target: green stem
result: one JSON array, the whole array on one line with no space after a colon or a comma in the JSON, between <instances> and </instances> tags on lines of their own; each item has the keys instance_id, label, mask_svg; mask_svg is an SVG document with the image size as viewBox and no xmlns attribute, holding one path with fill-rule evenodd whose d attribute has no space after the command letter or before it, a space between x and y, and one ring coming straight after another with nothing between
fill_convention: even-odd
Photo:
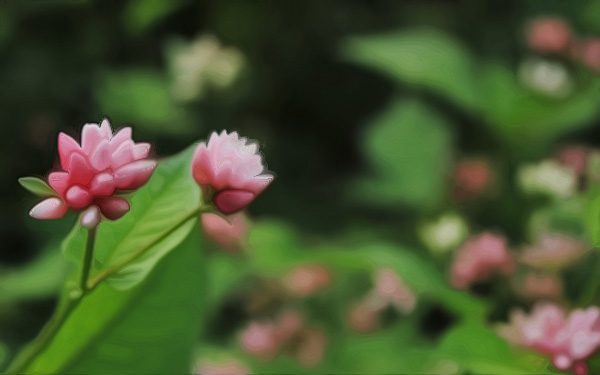
<instances>
[{"instance_id":1,"label":"green stem","mask_svg":"<svg viewBox=\"0 0 600 375\"><path fill-rule=\"evenodd\" d=\"M96 227L88 230L86 245L82 270L80 277L80 290L75 290L73 295L67 294L66 302L58 308L57 312L51 319L31 346L15 359L7 371L9 373L21 373L28 368L35 357L46 348L54 336L60 329L72 312L79 304L87 292L86 284L93 259L94 247L97 232ZM66 292L71 294L71 291Z\"/></svg>"},{"instance_id":2,"label":"green stem","mask_svg":"<svg viewBox=\"0 0 600 375\"><path fill-rule=\"evenodd\" d=\"M87 290L92 290L109 277L119 271L124 267L139 258L155 245L166 238L190 220L197 218L198 215L205 212L212 212L213 210L212 206L199 206L166 231L161 234L158 238L147 245L120 264L114 267L105 270L92 279L87 284Z\"/></svg>"}]
</instances>

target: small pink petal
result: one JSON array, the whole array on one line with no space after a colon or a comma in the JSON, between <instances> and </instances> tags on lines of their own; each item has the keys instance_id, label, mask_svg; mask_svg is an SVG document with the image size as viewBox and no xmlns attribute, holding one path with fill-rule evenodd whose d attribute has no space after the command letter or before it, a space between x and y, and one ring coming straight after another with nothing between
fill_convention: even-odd
<instances>
[{"instance_id":1,"label":"small pink petal","mask_svg":"<svg viewBox=\"0 0 600 375\"><path fill-rule=\"evenodd\" d=\"M589 369L586 363L582 361L578 362L573 365L573 370L576 375L585 375L589 374Z\"/></svg>"},{"instance_id":2,"label":"small pink petal","mask_svg":"<svg viewBox=\"0 0 600 375\"><path fill-rule=\"evenodd\" d=\"M108 198L101 199L97 202L102 213L107 219L112 220L116 220L126 214L130 209L129 203L125 199L116 197Z\"/></svg>"},{"instance_id":3,"label":"small pink petal","mask_svg":"<svg viewBox=\"0 0 600 375\"><path fill-rule=\"evenodd\" d=\"M99 197L109 197L115 192L116 188L113 175L110 173L107 172L95 175L91 181L89 187L90 191L94 196Z\"/></svg>"},{"instance_id":4,"label":"small pink petal","mask_svg":"<svg viewBox=\"0 0 600 375\"><path fill-rule=\"evenodd\" d=\"M132 131L131 127L124 127L115 134L111 139L110 144L111 142L111 147L113 151L120 146L120 144L128 140L132 140Z\"/></svg>"},{"instance_id":5,"label":"small pink petal","mask_svg":"<svg viewBox=\"0 0 600 375\"><path fill-rule=\"evenodd\" d=\"M110 141L111 138L113 134L112 128L108 119L106 119L106 118L102 120L100 127L100 133L104 140Z\"/></svg>"},{"instance_id":6,"label":"small pink petal","mask_svg":"<svg viewBox=\"0 0 600 375\"><path fill-rule=\"evenodd\" d=\"M247 207L255 198L255 194L247 191L239 190L226 190L217 194L214 199L215 204L219 211L226 215L234 213L243 209Z\"/></svg>"},{"instance_id":7,"label":"small pink petal","mask_svg":"<svg viewBox=\"0 0 600 375\"><path fill-rule=\"evenodd\" d=\"M112 158L110 151L109 140L102 140L97 146L93 152L90 158L90 162L92 166L97 171L103 171L111 166Z\"/></svg>"},{"instance_id":8,"label":"small pink petal","mask_svg":"<svg viewBox=\"0 0 600 375\"><path fill-rule=\"evenodd\" d=\"M48 178L48 183L58 194L63 195L67 189L69 182L69 174L66 172L51 172Z\"/></svg>"},{"instance_id":9,"label":"small pink petal","mask_svg":"<svg viewBox=\"0 0 600 375\"><path fill-rule=\"evenodd\" d=\"M88 229L92 229L96 227L100 221L100 211L98 207L96 206L92 206L89 208L82 214L81 219L81 225L86 228Z\"/></svg>"},{"instance_id":10,"label":"small pink petal","mask_svg":"<svg viewBox=\"0 0 600 375\"><path fill-rule=\"evenodd\" d=\"M156 167L156 162L149 160L141 160L125 165L117 170L114 175L117 188L123 190L132 190L136 189L147 182Z\"/></svg>"},{"instance_id":11,"label":"small pink petal","mask_svg":"<svg viewBox=\"0 0 600 375\"><path fill-rule=\"evenodd\" d=\"M138 143L134 146L133 150L133 154L134 160L138 160L146 158L148 156L150 149L150 144L148 143Z\"/></svg>"},{"instance_id":12,"label":"small pink petal","mask_svg":"<svg viewBox=\"0 0 600 375\"><path fill-rule=\"evenodd\" d=\"M70 157L68 172L69 172L69 176L70 184L76 184L87 185L90 181L94 174L94 171L88 163L86 158L82 155L78 153L72 153Z\"/></svg>"},{"instance_id":13,"label":"small pink petal","mask_svg":"<svg viewBox=\"0 0 600 375\"><path fill-rule=\"evenodd\" d=\"M72 138L66 134L61 132L58 137L58 150L62 168L66 170L68 169L69 162L71 153L77 151L81 152L81 148L80 148L78 143Z\"/></svg>"},{"instance_id":14,"label":"small pink petal","mask_svg":"<svg viewBox=\"0 0 600 375\"><path fill-rule=\"evenodd\" d=\"M29 213L31 217L38 219L44 220L53 219L57 219L63 217L67 211L67 207L64 202L60 199L55 197L51 197L46 199L35 206L33 208Z\"/></svg>"},{"instance_id":15,"label":"small pink petal","mask_svg":"<svg viewBox=\"0 0 600 375\"><path fill-rule=\"evenodd\" d=\"M82 149L85 154L89 156L100 142L105 139L103 136L99 126L96 124L84 124L82 132Z\"/></svg>"},{"instance_id":16,"label":"small pink petal","mask_svg":"<svg viewBox=\"0 0 600 375\"><path fill-rule=\"evenodd\" d=\"M114 168L118 168L124 165L133 161L134 157L133 153L134 143L132 140L124 140L119 146L112 154L112 162Z\"/></svg>"},{"instance_id":17,"label":"small pink petal","mask_svg":"<svg viewBox=\"0 0 600 375\"><path fill-rule=\"evenodd\" d=\"M71 206L76 209L81 209L86 208L90 204L93 197L88 190L83 187L79 185L73 185L66 193L65 198L67 203Z\"/></svg>"}]
</instances>

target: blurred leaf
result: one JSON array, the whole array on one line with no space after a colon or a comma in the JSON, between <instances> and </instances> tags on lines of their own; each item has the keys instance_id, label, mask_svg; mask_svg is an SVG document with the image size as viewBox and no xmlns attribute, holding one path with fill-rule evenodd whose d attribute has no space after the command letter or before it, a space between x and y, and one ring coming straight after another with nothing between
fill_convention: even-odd
<instances>
[{"instance_id":1,"label":"blurred leaf","mask_svg":"<svg viewBox=\"0 0 600 375\"><path fill-rule=\"evenodd\" d=\"M533 361L526 365L520 363L510 349L506 341L497 336L491 329L487 328L481 324L474 324L470 322L456 327L447 333L444 337L436 351L436 356L446 357L460 365L461 373L468 371L476 374L499 373L508 373L517 374L532 373L536 374L547 373L551 373L544 367L532 367Z\"/></svg>"},{"instance_id":2,"label":"blurred leaf","mask_svg":"<svg viewBox=\"0 0 600 375\"><path fill-rule=\"evenodd\" d=\"M65 262L62 254L58 249L59 245L53 244L43 250L42 255L37 258L31 263L23 267L14 269L9 268L0 270L0 303L8 303L18 300L41 298L57 295L60 290L65 274Z\"/></svg>"},{"instance_id":3,"label":"blurred leaf","mask_svg":"<svg viewBox=\"0 0 600 375\"><path fill-rule=\"evenodd\" d=\"M585 220L588 230L593 242L594 246L600 247L600 195L598 187L592 187L588 193L588 202L585 209Z\"/></svg>"},{"instance_id":4,"label":"blurred leaf","mask_svg":"<svg viewBox=\"0 0 600 375\"><path fill-rule=\"evenodd\" d=\"M131 195L130 203L131 209L123 218L116 221L103 221L98 229L98 239L95 251L96 264L91 273L92 279L104 271L117 268L143 250L152 245L144 254L120 270L108 279L109 283L119 289L131 288L144 279L161 258L183 241L196 225L196 220L192 220L161 240L168 231L188 215L198 206L200 198L200 190L190 174L193 149L189 148L176 156L161 162L148 183ZM80 235L77 241L66 242L66 251L69 257L79 263L83 257L84 237Z\"/></svg>"},{"instance_id":5,"label":"blurred leaf","mask_svg":"<svg viewBox=\"0 0 600 375\"><path fill-rule=\"evenodd\" d=\"M198 232L196 232L182 243L159 264L144 284L124 292L103 284L86 296L49 345L24 372L31 373L82 373L88 374L129 373L188 373L192 348L194 344L201 316L202 290L202 272L199 247Z\"/></svg>"},{"instance_id":6,"label":"blurred leaf","mask_svg":"<svg viewBox=\"0 0 600 375\"><path fill-rule=\"evenodd\" d=\"M21 186L33 194L42 197L55 196L59 196L46 182L41 179L34 177L23 177L18 180Z\"/></svg>"},{"instance_id":7,"label":"blurred leaf","mask_svg":"<svg viewBox=\"0 0 600 375\"><path fill-rule=\"evenodd\" d=\"M563 271L564 289L565 296L571 301L573 305L585 307L593 303L600 286L600 274L597 269L600 269L600 254L596 248L583 255L580 260Z\"/></svg>"},{"instance_id":8,"label":"blurred leaf","mask_svg":"<svg viewBox=\"0 0 600 375\"><path fill-rule=\"evenodd\" d=\"M175 105L170 98L168 83L165 77L156 71L139 69L120 72L110 72L102 76L99 86L95 92L98 101L104 113L110 113L112 118L119 123L133 123L137 126L146 128L155 132L175 135L188 133L191 129L192 120L184 109Z\"/></svg>"},{"instance_id":9,"label":"blurred leaf","mask_svg":"<svg viewBox=\"0 0 600 375\"><path fill-rule=\"evenodd\" d=\"M408 101L396 100L389 106L387 110L372 121L364 138L364 152L372 166L375 176L358 181L351 192L357 200L386 207L403 206L411 206L417 208L430 208L439 203L445 189L444 175L448 168L451 144L451 136L446 123L434 110L415 100Z\"/></svg>"},{"instance_id":10,"label":"blurred leaf","mask_svg":"<svg viewBox=\"0 0 600 375\"><path fill-rule=\"evenodd\" d=\"M559 100L538 95L519 84L516 80L515 74L505 67L499 64L489 64L482 75L480 82L482 89L482 95L487 99L483 101L485 115L487 122L500 137L526 151L538 151L546 152L544 148L561 136L569 132L589 125L598 112L597 102L600 98L600 83L593 81L587 89L576 93L565 99ZM536 148L531 147L532 142L536 142Z\"/></svg>"},{"instance_id":11,"label":"blurred leaf","mask_svg":"<svg viewBox=\"0 0 600 375\"><path fill-rule=\"evenodd\" d=\"M171 0L167 1L155 0L134 0L128 2L122 15L124 27L127 30L132 34L137 35L141 34L161 20L179 9L188 2L185 0Z\"/></svg>"},{"instance_id":12,"label":"blurred leaf","mask_svg":"<svg viewBox=\"0 0 600 375\"><path fill-rule=\"evenodd\" d=\"M476 82L477 78L475 65L467 49L457 41L441 32L433 29L416 29L412 30L378 35L355 37L348 40L342 47L342 55L351 60L368 66L385 73L394 78L407 83L426 87L442 94L450 100L462 106L472 109L478 108L480 100L477 90Z\"/></svg>"}]
</instances>

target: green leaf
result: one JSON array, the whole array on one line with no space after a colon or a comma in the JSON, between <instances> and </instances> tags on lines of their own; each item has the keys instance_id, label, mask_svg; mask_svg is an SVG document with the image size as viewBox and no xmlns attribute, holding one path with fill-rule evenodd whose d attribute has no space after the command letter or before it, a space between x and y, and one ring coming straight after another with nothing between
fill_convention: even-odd
<instances>
[{"instance_id":1,"label":"green leaf","mask_svg":"<svg viewBox=\"0 0 600 375\"><path fill-rule=\"evenodd\" d=\"M103 284L86 296L49 345L24 372L29 373L72 373L76 374L159 373L163 374L188 373L192 350L202 317L203 275L198 230L169 254L155 269L146 282L124 292Z\"/></svg>"},{"instance_id":2,"label":"green leaf","mask_svg":"<svg viewBox=\"0 0 600 375\"><path fill-rule=\"evenodd\" d=\"M598 187L593 187L588 193L589 198L589 202L586 207L585 212L585 221L590 235L592 239L594 246L600 247L600 196Z\"/></svg>"},{"instance_id":3,"label":"green leaf","mask_svg":"<svg viewBox=\"0 0 600 375\"><path fill-rule=\"evenodd\" d=\"M153 0L134 0L129 2L128 2L123 13L123 22L125 29L129 31L131 34L138 35L146 31L159 21L181 8L188 0L173 0L169 1Z\"/></svg>"},{"instance_id":4,"label":"green leaf","mask_svg":"<svg viewBox=\"0 0 600 375\"><path fill-rule=\"evenodd\" d=\"M425 87L441 94L451 101L462 106L472 109L479 108L480 97L477 90L476 66L466 48L457 41L441 32L433 29L417 29L413 30L376 35L355 37L348 40L342 47L342 55L348 59L382 72L401 82Z\"/></svg>"},{"instance_id":5,"label":"green leaf","mask_svg":"<svg viewBox=\"0 0 600 375\"><path fill-rule=\"evenodd\" d=\"M20 185L26 189L33 194L42 197L55 196L59 196L46 182L41 179L34 177L23 177L18 179Z\"/></svg>"},{"instance_id":6,"label":"green leaf","mask_svg":"<svg viewBox=\"0 0 600 375\"><path fill-rule=\"evenodd\" d=\"M8 303L13 301L48 297L58 294L61 288L65 273L65 262L63 256L58 250L58 245L52 244L43 250L43 254L25 267L14 269L4 269L0 270L0 304Z\"/></svg>"},{"instance_id":7,"label":"green leaf","mask_svg":"<svg viewBox=\"0 0 600 375\"><path fill-rule=\"evenodd\" d=\"M109 270L117 271L107 280L115 287L121 289L131 288L144 279L161 258L176 247L194 228L196 220L192 219L172 233L168 232L178 225L196 209L200 201L201 192L191 175L191 161L194 149L190 148L174 157L161 161L149 182L130 197L131 210L121 219L111 222L102 222L98 229L98 239L95 250L95 266L90 274L93 280ZM84 236L75 232L72 241L65 246L67 257L80 263L83 258Z\"/></svg>"},{"instance_id":8,"label":"green leaf","mask_svg":"<svg viewBox=\"0 0 600 375\"><path fill-rule=\"evenodd\" d=\"M408 206L419 208L430 208L439 203L445 188L444 175L449 166L451 147L451 136L445 120L431 108L416 100L396 100L391 103L386 111L372 121L364 137L364 153L371 165L375 176L364 178L351 187L350 195L358 201L380 205L385 207Z\"/></svg>"}]
</instances>

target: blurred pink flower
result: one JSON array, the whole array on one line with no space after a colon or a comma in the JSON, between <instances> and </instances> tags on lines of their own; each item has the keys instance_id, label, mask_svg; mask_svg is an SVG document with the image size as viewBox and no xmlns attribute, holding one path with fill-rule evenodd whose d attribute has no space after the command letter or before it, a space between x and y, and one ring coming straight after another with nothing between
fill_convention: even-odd
<instances>
[{"instance_id":1,"label":"blurred pink flower","mask_svg":"<svg viewBox=\"0 0 600 375\"><path fill-rule=\"evenodd\" d=\"M241 333L240 342L242 350L249 354L257 357L265 361L273 360L280 348L280 343L277 337L277 328L275 324L271 322L253 322Z\"/></svg>"},{"instance_id":2,"label":"blurred pink flower","mask_svg":"<svg viewBox=\"0 0 600 375\"><path fill-rule=\"evenodd\" d=\"M540 274L533 272L529 272L521 283L515 284L515 290L522 295L533 299L544 298L554 299L561 296L563 288L560 279L551 274Z\"/></svg>"},{"instance_id":3,"label":"blurred pink flower","mask_svg":"<svg viewBox=\"0 0 600 375\"><path fill-rule=\"evenodd\" d=\"M534 20L530 22L526 29L526 38L530 48L536 52L545 53L559 53L567 51L572 39L572 33L568 24L562 18L548 17L542 17Z\"/></svg>"},{"instance_id":4,"label":"blurred pink flower","mask_svg":"<svg viewBox=\"0 0 600 375\"><path fill-rule=\"evenodd\" d=\"M239 212L228 217L229 222L223 218L216 214L206 213L201 216L202 226L206 235L224 251L232 253L240 252L247 244L249 237L250 222L243 212Z\"/></svg>"},{"instance_id":5,"label":"blurred pink flower","mask_svg":"<svg viewBox=\"0 0 600 375\"><path fill-rule=\"evenodd\" d=\"M596 38L592 39L588 39L577 43L573 48L573 53L574 57L589 68L595 70L600 70L600 39Z\"/></svg>"},{"instance_id":6,"label":"blurred pink flower","mask_svg":"<svg viewBox=\"0 0 600 375\"><path fill-rule=\"evenodd\" d=\"M328 269L319 265L309 265L307 266L300 266L293 269L287 274L285 275L283 280L284 286L292 295L303 298L315 293L327 287L331 281L330 273Z\"/></svg>"},{"instance_id":7,"label":"blurred pink flower","mask_svg":"<svg viewBox=\"0 0 600 375\"><path fill-rule=\"evenodd\" d=\"M478 159L473 159L471 160L465 160L459 163L454 170L453 175L455 186L454 195L456 199L472 198L480 196L490 189L494 179L494 175L492 170L488 163L484 160Z\"/></svg>"},{"instance_id":8,"label":"blurred pink flower","mask_svg":"<svg viewBox=\"0 0 600 375\"><path fill-rule=\"evenodd\" d=\"M296 356L299 363L306 367L313 367L322 361L327 343L327 338L324 332L318 329L308 329L303 332L297 351Z\"/></svg>"},{"instance_id":9,"label":"blurred pink flower","mask_svg":"<svg viewBox=\"0 0 600 375\"><path fill-rule=\"evenodd\" d=\"M279 316L276 322L277 331L276 332L276 337L279 343L283 344L291 340L299 334L304 328L305 321L303 316L298 312L294 310L287 310Z\"/></svg>"},{"instance_id":10,"label":"blurred pink flower","mask_svg":"<svg viewBox=\"0 0 600 375\"><path fill-rule=\"evenodd\" d=\"M374 331L379 327L380 319L379 315L381 311L385 306L379 298L374 299L367 297L350 308L348 318L348 324L350 328L360 333L369 333Z\"/></svg>"},{"instance_id":11,"label":"blurred pink flower","mask_svg":"<svg viewBox=\"0 0 600 375\"><path fill-rule=\"evenodd\" d=\"M537 243L533 246L525 248L524 252L520 255L519 260L522 263L534 267L550 269L556 269L567 266L579 258L583 254L587 247L586 243L571 237L559 234L551 234L546 232L542 232L539 237Z\"/></svg>"},{"instance_id":12,"label":"blurred pink flower","mask_svg":"<svg viewBox=\"0 0 600 375\"><path fill-rule=\"evenodd\" d=\"M213 361L209 360L203 360L198 362L194 371L194 374L199 375L247 375L252 373L247 366L243 363L237 360L233 359L228 359L228 360L220 362Z\"/></svg>"},{"instance_id":13,"label":"blurred pink flower","mask_svg":"<svg viewBox=\"0 0 600 375\"><path fill-rule=\"evenodd\" d=\"M220 134L212 133L207 144L201 143L196 149L192 164L192 173L194 178L203 188L206 194L213 194L212 198L217 208L224 214L228 215L246 208L273 180L273 174L263 174L264 170L261 156L258 152L258 145L254 143L247 144L247 138L240 138L237 132L227 133L224 129Z\"/></svg>"},{"instance_id":14,"label":"blurred pink flower","mask_svg":"<svg viewBox=\"0 0 600 375\"><path fill-rule=\"evenodd\" d=\"M60 133L58 139L58 150L63 171L49 173L48 184L61 196L48 198L31 209L30 216L40 219L54 219L62 217L70 209L80 211L92 206L97 206L105 217L111 220L117 219L129 211L129 203L123 198L112 196L119 191L135 190L147 182L156 167L156 162L144 159L149 155L150 147L148 143L134 143L131 137L131 127L125 127L114 135L108 120L104 119L101 124L87 124L83 126L81 145L64 133Z\"/></svg>"},{"instance_id":15,"label":"blurred pink flower","mask_svg":"<svg viewBox=\"0 0 600 375\"><path fill-rule=\"evenodd\" d=\"M376 271L375 282L377 295L387 304L391 304L403 313L410 313L414 308L416 303L416 299L415 295L409 287L404 282L396 272L388 268L381 268Z\"/></svg>"},{"instance_id":16,"label":"blurred pink flower","mask_svg":"<svg viewBox=\"0 0 600 375\"><path fill-rule=\"evenodd\" d=\"M471 283L488 279L494 273L509 273L515 270L514 257L508 250L505 237L495 234L486 232L479 235L468 238L457 251L455 257L451 270L451 281L453 286L460 289L466 289Z\"/></svg>"},{"instance_id":17,"label":"blurred pink flower","mask_svg":"<svg viewBox=\"0 0 600 375\"><path fill-rule=\"evenodd\" d=\"M585 171L586 167L586 163L588 155L588 151L585 147L579 146L570 146L562 149L559 153L559 161L564 165L571 167L575 172L578 176Z\"/></svg>"},{"instance_id":18,"label":"blurred pink flower","mask_svg":"<svg viewBox=\"0 0 600 375\"><path fill-rule=\"evenodd\" d=\"M519 310L512 312L511 323L500 328L499 334L513 344L533 349L551 358L554 366L563 371L570 370L578 374L587 374L588 370L585 362L600 346L600 329L599 325L600 309L596 307L590 307L586 309L576 309L566 316L563 310L555 305L547 303L538 303L533 308L529 316Z\"/></svg>"}]
</instances>

